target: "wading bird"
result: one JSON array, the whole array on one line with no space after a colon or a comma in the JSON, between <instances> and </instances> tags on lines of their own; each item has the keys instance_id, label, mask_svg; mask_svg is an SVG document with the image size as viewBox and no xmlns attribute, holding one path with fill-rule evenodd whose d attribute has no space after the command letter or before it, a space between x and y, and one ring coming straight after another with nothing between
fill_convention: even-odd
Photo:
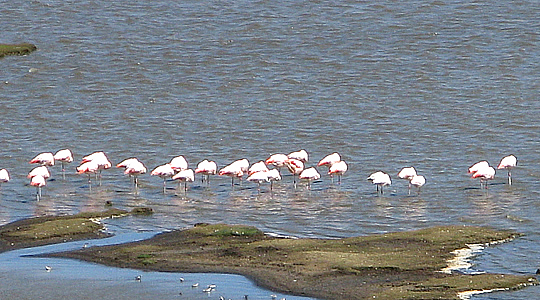
<instances>
[{"instance_id":1,"label":"wading bird","mask_svg":"<svg viewBox=\"0 0 540 300\"><path fill-rule=\"evenodd\" d=\"M508 155L510 156L503 157L500 162L497 168L498 169L507 169L508 173L508 184L510 185L512 184L511 173L511 169L517 166L517 158L513 155Z\"/></svg>"}]
</instances>

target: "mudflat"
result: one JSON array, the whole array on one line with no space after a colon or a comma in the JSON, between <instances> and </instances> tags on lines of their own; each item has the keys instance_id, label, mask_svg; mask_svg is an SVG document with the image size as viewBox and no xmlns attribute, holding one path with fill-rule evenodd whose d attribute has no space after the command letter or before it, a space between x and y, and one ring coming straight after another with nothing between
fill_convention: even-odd
<instances>
[{"instance_id":1,"label":"mudflat","mask_svg":"<svg viewBox=\"0 0 540 300\"><path fill-rule=\"evenodd\" d=\"M455 256L451 251L464 248L469 244L487 244L498 241L508 241L518 236L517 232L470 226L444 226L406 232L399 232L341 239L302 239L282 238L270 236L252 226L220 224L198 224L192 228L159 234L148 240L112 246L94 247L63 253L56 253L51 256L73 258L114 266L158 271L234 273L249 277L261 286L276 291L325 299L457 299L459 293L474 290L515 289L538 283L534 276L522 276L503 274L468 275L455 272L445 273L441 272Z\"/></svg>"}]
</instances>

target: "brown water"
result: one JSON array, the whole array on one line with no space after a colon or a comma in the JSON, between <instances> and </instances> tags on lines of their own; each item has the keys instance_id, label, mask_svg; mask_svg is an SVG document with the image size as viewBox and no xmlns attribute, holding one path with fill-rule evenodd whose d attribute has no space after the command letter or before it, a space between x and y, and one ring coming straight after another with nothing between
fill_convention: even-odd
<instances>
[{"instance_id":1,"label":"brown water","mask_svg":"<svg viewBox=\"0 0 540 300\"><path fill-rule=\"evenodd\" d=\"M341 237L420 228L443 224L482 225L519 230L527 235L514 243L485 251L478 259L478 267L491 272L532 273L539 267L540 251L538 191L540 112L538 72L539 61L540 4L532 1L463 2L459 1L358 2L210 1L161 1L52 1L8 2L0 6L1 42L33 42L39 50L26 57L7 57L0 60L0 168L8 168L13 180L0 188L0 224L35 215L64 214L100 209L108 199L121 208L148 206L157 211L152 217L119 219L110 222L115 232L158 231L187 227L199 222L249 223L269 232L304 237ZM137 194L119 169L104 171L102 185L89 188L85 176L76 175L74 169L83 155L104 150L114 164L136 155L150 170L178 155L184 155L193 169L201 159L214 159L220 167L245 156L251 163L265 159L272 153L287 153L303 148L310 153L310 167L327 154L338 151L350 166L340 186L325 175L308 190L303 182L294 189L290 175L274 186L272 194L266 184L259 193L255 184L246 182L231 188L229 178L212 178L208 187L197 179L184 194L172 181L163 195L161 179L144 175ZM27 162L39 153L68 147L76 154L64 180L57 165L39 203L26 175L33 168ZM494 165L511 152L519 158L512 186L506 185L506 174L501 169L486 192L466 174L468 166L482 159ZM413 165L428 180L420 195L408 196L406 184L395 176L402 167ZM377 169L390 173L394 184L380 197L366 178ZM490 294L483 299L529 298L540 295L538 287L519 292Z\"/></svg>"}]
</instances>

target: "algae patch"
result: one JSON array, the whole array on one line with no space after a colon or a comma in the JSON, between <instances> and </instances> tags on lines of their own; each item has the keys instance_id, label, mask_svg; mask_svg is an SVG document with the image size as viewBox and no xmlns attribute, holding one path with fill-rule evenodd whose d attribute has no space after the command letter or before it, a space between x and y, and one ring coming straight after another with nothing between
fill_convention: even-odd
<instances>
[{"instance_id":1,"label":"algae patch","mask_svg":"<svg viewBox=\"0 0 540 300\"><path fill-rule=\"evenodd\" d=\"M469 275L440 273L454 255L452 251L463 248L470 244L488 244L495 241L508 240L520 235L514 232L469 226L453 226L437 227L420 230L340 239L292 239L272 237L251 226L219 224L198 224L194 227L186 230L162 233L149 240L119 245L85 249L53 256L72 257L117 266L162 271L235 273L250 277L260 285L277 291L326 299L419 299L459 299L460 293L472 290L512 289L538 283L534 277L496 274Z\"/></svg>"}]
</instances>

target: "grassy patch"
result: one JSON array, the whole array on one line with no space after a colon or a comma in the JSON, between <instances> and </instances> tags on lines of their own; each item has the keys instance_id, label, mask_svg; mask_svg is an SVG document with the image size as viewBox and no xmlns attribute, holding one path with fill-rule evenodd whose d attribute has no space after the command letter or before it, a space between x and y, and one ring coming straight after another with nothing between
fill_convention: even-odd
<instances>
[{"instance_id":1,"label":"grassy patch","mask_svg":"<svg viewBox=\"0 0 540 300\"><path fill-rule=\"evenodd\" d=\"M26 55L38 49L35 45L27 43L23 43L21 44L0 44L0 58L7 55Z\"/></svg>"}]
</instances>

